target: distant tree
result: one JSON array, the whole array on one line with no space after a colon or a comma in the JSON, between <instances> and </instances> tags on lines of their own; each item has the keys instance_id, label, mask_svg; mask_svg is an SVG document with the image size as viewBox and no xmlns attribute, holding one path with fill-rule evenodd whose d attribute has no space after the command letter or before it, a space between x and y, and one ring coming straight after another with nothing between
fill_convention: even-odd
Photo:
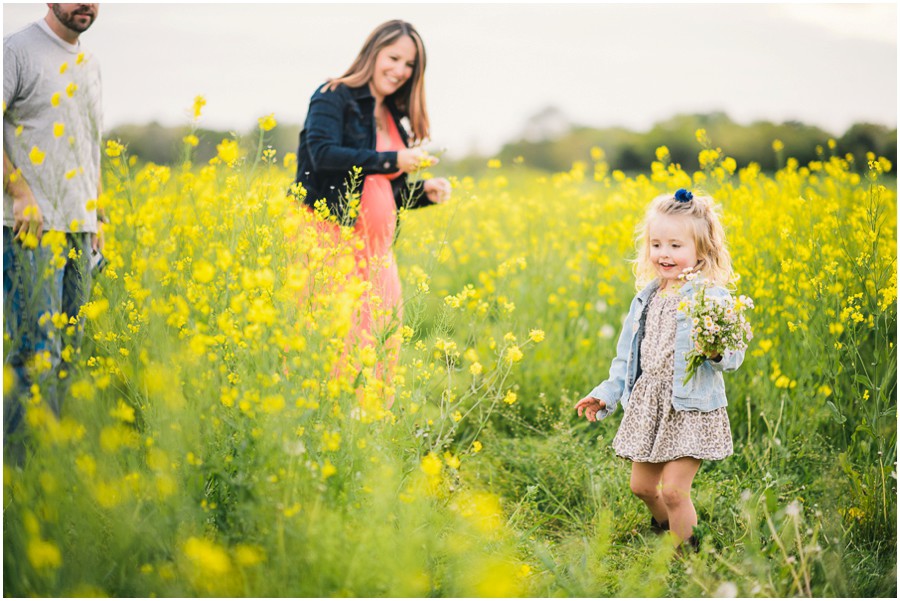
<instances>
[{"instance_id":1,"label":"distant tree","mask_svg":"<svg viewBox=\"0 0 900 601\"><path fill-rule=\"evenodd\" d=\"M568 170L575 161L592 162L591 149L598 146L605 151L605 159L612 169L643 172L656 158L656 148L666 145L673 161L689 172L698 169L698 155L700 148L695 135L697 129L704 128L713 144L735 159L739 167L755 162L768 172L779 168L772 145L777 138L784 145L783 156L792 156L803 164L834 152L841 155L852 153L862 167L867 151L897 163L897 131L881 125L866 123L855 124L838 138L817 127L794 121L778 124L767 121L759 121L746 125L735 123L723 112L677 115L655 124L647 132L635 132L621 127L597 128L570 124L559 110L547 106L527 121L519 140L505 144L497 155L506 166L521 156L528 167L553 172ZM106 137L127 143L130 153L142 160L162 164L176 164L183 158L186 127L166 127L155 122L144 125L124 125L112 129ZM259 131L255 121L242 133L205 129L195 132L200 142L193 151L194 163L203 164L216 155L216 146L225 138L238 137L248 156L253 157L257 150ZM265 144L275 149L279 160L287 153L297 151L300 125L279 123L274 129L266 133ZM473 175L486 168L487 157L471 155L460 159L443 161L440 166L441 171ZM829 138L837 143L833 152L828 148Z\"/></svg>"},{"instance_id":2,"label":"distant tree","mask_svg":"<svg viewBox=\"0 0 900 601\"><path fill-rule=\"evenodd\" d=\"M600 129L583 126L573 126L556 136L542 136L532 135L504 145L498 155L505 163L520 155L530 167L548 171L568 170L574 161L590 160L590 148L601 147L611 168L628 171L645 170L655 158L657 147L666 146L673 161L689 172L698 169L698 155L701 148L696 139L696 130L703 128L714 145L733 158L741 167L754 162L767 172L780 168L773 147L774 140L780 140L784 147L782 155L796 158L802 164L829 155L828 140L835 139L837 154L852 153L858 158L870 151L896 162L896 129L891 130L881 125L855 124L840 139L818 127L794 121L777 124L763 120L747 125L735 123L723 111L705 114L681 114L657 123L648 132L640 133L621 128ZM558 113L550 109L545 109L530 121L526 133L538 131L537 123L559 123Z\"/></svg>"},{"instance_id":3,"label":"distant tree","mask_svg":"<svg viewBox=\"0 0 900 601\"><path fill-rule=\"evenodd\" d=\"M863 160L867 152L873 152L890 160L896 165L897 151L897 129L891 130L882 125L866 123L858 123L850 127L845 134L837 140L837 150L843 153L852 153L859 161Z\"/></svg>"}]
</instances>

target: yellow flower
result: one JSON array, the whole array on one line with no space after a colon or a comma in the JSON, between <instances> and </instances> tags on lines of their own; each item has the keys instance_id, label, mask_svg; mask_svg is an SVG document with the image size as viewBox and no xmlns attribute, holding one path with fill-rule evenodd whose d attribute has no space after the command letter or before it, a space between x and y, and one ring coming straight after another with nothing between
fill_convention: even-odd
<instances>
[{"instance_id":1,"label":"yellow flower","mask_svg":"<svg viewBox=\"0 0 900 601\"><path fill-rule=\"evenodd\" d=\"M450 451L444 453L444 459L447 465L453 469L459 469L461 463L458 457L454 456Z\"/></svg>"},{"instance_id":2,"label":"yellow flower","mask_svg":"<svg viewBox=\"0 0 900 601\"><path fill-rule=\"evenodd\" d=\"M35 234L29 231L22 240L22 244L24 248L32 249L37 248L39 240Z\"/></svg>"},{"instance_id":3,"label":"yellow flower","mask_svg":"<svg viewBox=\"0 0 900 601\"><path fill-rule=\"evenodd\" d=\"M481 442L477 440L474 440L472 444L472 448L474 453L478 453L482 450L483 446Z\"/></svg>"},{"instance_id":4,"label":"yellow flower","mask_svg":"<svg viewBox=\"0 0 900 601\"><path fill-rule=\"evenodd\" d=\"M60 550L54 543L37 538L29 541L27 549L27 554L29 561L34 568L38 570L49 568L58 568L62 563Z\"/></svg>"},{"instance_id":5,"label":"yellow flower","mask_svg":"<svg viewBox=\"0 0 900 601\"><path fill-rule=\"evenodd\" d=\"M73 83L75 82L71 82L67 85L66 89L66 93L70 98L73 97L78 88L77 84Z\"/></svg>"},{"instance_id":6,"label":"yellow flower","mask_svg":"<svg viewBox=\"0 0 900 601\"><path fill-rule=\"evenodd\" d=\"M195 97L193 105L193 116L195 120L201 116L202 109L206 104L206 100L203 96L199 95Z\"/></svg>"},{"instance_id":7,"label":"yellow flower","mask_svg":"<svg viewBox=\"0 0 900 601\"><path fill-rule=\"evenodd\" d=\"M230 559L222 547L206 539L191 537L184 543L182 550L184 554L194 565L197 569L207 577L224 577L230 572L232 568Z\"/></svg>"},{"instance_id":8,"label":"yellow flower","mask_svg":"<svg viewBox=\"0 0 900 601\"><path fill-rule=\"evenodd\" d=\"M221 143L216 146L218 158L230 166L239 158L239 146L236 140L223 139Z\"/></svg>"},{"instance_id":9,"label":"yellow flower","mask_svg":"<svg viewBox=\"0 0 900 601\"><path fill-rule=\"evenodd\" d=\"M340 449L341 436L339 431L335 431L331 432L325 431L322 436L324 449L328 451L336 451Z\"/></svg>"},{"instance_id":10,"label":"yellow flower","mask_svg":"<svg viewBox=\"0 0 900 601\"><path fill-rule=\"evenodd\" d=\"M517 400L517 394L511 390L503 397L503 402L509 405L514 404Z\"/></svg>"},{"instance_id":11,"label":"yellow flower","mask_svg":"<svg viewBox=\"0 0 900 601\"><path fill-rule=\"evenodd\" d=\"M188 145L195 147L199 144L199 140L197 136L193 134L189 134L183 138L183 142Z\"/></svg>"},{"instance_id":12,"label":"yellow flower","mask_svg":"<svg viewBox=\"0 0 900 601\"><path fill-rule=\"evenodd\" d=\"M524 355L520 349L517 345L512 345L506 349L505 356L506 360L510 363L516 363L522 359Z\"/></svg>"},{"instance_id":13,"label":"yellow flower","mask_svg":"<svg viewBox=\"0 0 900 601\"><path fill-rule=\"evenodd\" d=\"M201 284L207 284L214 279L216 272L215 267L208 261L202 259L192 264L192 276L195 281Z\"/></svg>"},{"instance_id":14,"label":"yellow flower","mask_svg":"<svg viewBox=\"0 0 900 601\"><path fill-rule=\"evenodd\" d=\"M540 329L532 329L529 333L529 339L536 343L542 342L545 338L545 332Z\"/></svg>"},{"instance_id":15,"label":"yellow flower","mask_svg":"<svg viewBox=\"0 0 900 601\"><path fill-rule=\"evenodd\" d=\"M82 306L81 314L90 320L95 320L109 308L109 303L107 299L102 298L95 301L91 301Z\"/></svg>"},{"instance_id":16,"label":"yellow flower","mask_svg":"<svg viewBox=\"0 0 900 601\"><path fill-rule=\"evenodd\" d=\"M107 140L106 148L105 153L110 157L114 158L119 157L124 150L125 150L125 146L117 141L111 140Z\"/></svg>"},{"instance_id":17,"label":"yellow flower","mask_svg":"<svg viewBox=\"0 0 900 601\"><path fill-rule=\"evenodd\" d=\"M657 160L662 161L666 158L669 157L670 153L669 149L665 146L661 146L656 149L656 154Z\"/></svg>"},{"instance_id":18,"label":"yellow flower","mask_svg":"<svg viewBox=\"0 0 900 601\"><path fill-rule=\"evenodd\" d=\"M267 132L275 128L277 124L273 113L258 119L260 129Z\"/></svg>"},{"instance_id":19,"label":"yellow flower","mask_svg":"<svg viewBox=\"0 0 900 601\"><path fill-rule=\"evenodd\" d=\"M109 412L111 416L127 423L133 423L135 419L135 413L134 408L125 403L122 399L119 399L116 407Z\"/></svg>"},{"instance_id":20,"label":"yellow flower","mask_svg":"<svg viewBox=\"0 0 900 601\"><path fill-rule=\"evenodd\" d=\"M259 564L265 560L265 553L260 547L241 543L235 546L234 551L235 562L244 567L250 567Z\"/></svg>"},{"instance_id":21,"label":"yellow flower","mask_svg":"<svg viewBox=\"0 0 900 601\"><path fill-rule=\"evenodd\" d=\"M426 474L430 476L436 476L440 474L442 467L442 463L439 457L432 452L429 452L421 461L420 469Z\"/></svg>"},{"instance_id":22,"label":"yellow flower","mask_svg":"<svg viewBox=\"0 0 900 601\"><path fill-rule=\"evenodd\" d=\"M784 145L782 141L778 139L775 139L772 143L772 147L775 152L779 152L783 150L784 149Z\"/></svg>"},{"instance_id":23,"label":"yellow flower","mask_svg":"<svg viewBox=\"0 0 900 601\"><path fill-rule=\"evenodd\" d=\"M483 370L483 366L477 361L476 361L470 366L469 370L472 375L477 375L481 374Z\"/></svg>"},{"instance_id":24,"label":"yellow flower","mask_svg":"<svg viewBox=\"0 0 900 601\"><path fill-rule=\"evenodd\" d=\"M490 159L487 164L488 168L495 169L499 169L502 165L501 161L498 159Z\"/></svg>"},{"instance_id":25,"label":"yellow flower","mask_svg":"<svg viewBox=\"0 0 900 601\"><path fill-rule=\"evenodd\" d=\"M790 388L791 381L789 377L783 374L776 379L775 384L776 388Z\"/></svg>"},{"instance_id":26,"label":"yellow flower","mask_svg":"<svg viewBox=\"0 0 900 601\"><path fill-rule=\"evenodd\" d=\"M334 475L337 471L336 467L329 461L327 459L321 469L321 474L323 479L326 479Z\"/></svg>"},{"instance_id":27,"label":"yellow flower","mask_svg":"<svg viewBox=\"0 0 900 601\"><path fill-rule=\"evenodd\" d=\"M43 151L40 150L37 146L33 146L29 154L29 158L33 164L38 165L42 164L46 155Z\"/></svg>"}]
</instances>

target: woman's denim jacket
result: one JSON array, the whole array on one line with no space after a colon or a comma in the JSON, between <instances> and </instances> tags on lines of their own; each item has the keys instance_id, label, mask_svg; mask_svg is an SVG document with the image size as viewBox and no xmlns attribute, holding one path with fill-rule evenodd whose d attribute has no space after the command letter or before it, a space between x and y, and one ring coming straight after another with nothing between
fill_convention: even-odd
<instances>
[{"instance_id":1,"label":"woman's denim jacket","mask_svg":"<svg viewBox=\"0 0 900 601\"><path fill-rule=\"evenodd\" d=\"M726 351L719 361L706 360L688 383L684 384L687 362L685 356L693 346L690 320L683 312L677 311L676 318L675 351L673 381L673 408L680 411L693 410L708 412L727 405L724 383L722 372L735 370L743 363L744 351ZM606 407L596 414L601 419L612 413L620 400L624 409L627 405L631 392L640 373L640 348L644 332L647 306L652 295L659 287L658 281L653 281L636 295L632 303L617 344L616 356L611 365L608 379L592 390L588 396L605 401ZM680 290L680 296L689 299L702 279L698 277L692 281L686 282ZM709 297L729 296L728 291L718 286L710 286L705 294Z\"/></svg>"},{"instance_id":2,"label":"woman's denim jacket","mask_svg":"<svg viewBox=\"0 0 900 601\"><path fill-rule=\"evenodd\" d=\"M313 93L303 129L300 134L297 158L298 163L295 181L302 184L306 190L305 204L313 208L317 200L324 199L332 215L351 224L353 220L346 219L348 200L352 192L361 193L365 176L371 174L389 174L397 172L397 151L380 152L376 151L376 126L374 116L375 100L367 84L356 88L340 85L332 91L322 86ZM432 204L424 193L422 181L417 182L410 186L407 182L407 175L403 173L391 181L397 208L416 208ZM401 122L402 116L390 96L384 101L396 124L404 144L408 144L408 135ZM353 190L348 190L348 180L353 167L360 167L362 176Z\"/></svg>"}]
</instances>

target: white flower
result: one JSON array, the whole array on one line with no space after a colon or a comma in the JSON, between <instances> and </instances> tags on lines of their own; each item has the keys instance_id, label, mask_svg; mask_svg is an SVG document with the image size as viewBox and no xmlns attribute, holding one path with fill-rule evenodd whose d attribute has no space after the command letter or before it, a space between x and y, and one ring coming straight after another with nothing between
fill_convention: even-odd
<instances>
[{"instance_id":1,"label":"white flower","mask_svg":"<svg viewBox=\"0 0 900 601\"><path fill-rule=\"evenodd\" d=\"M721 584L715 592L713 596L720 598L736 598L738 595L738 589L737 585L730 581L726 581Z\"/></svg>"}]
</instances>

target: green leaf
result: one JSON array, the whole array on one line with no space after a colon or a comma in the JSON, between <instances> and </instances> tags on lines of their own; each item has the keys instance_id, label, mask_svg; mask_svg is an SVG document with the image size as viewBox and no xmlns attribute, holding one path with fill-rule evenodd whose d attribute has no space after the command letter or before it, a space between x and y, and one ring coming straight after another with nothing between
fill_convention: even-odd
<instances>
[{"instance_id":1,"label":"green leaf","mask_svg":"<svg viewBox=\"0 0 900 601\"><path fill-rule=\"evenodd\" d=\"M827 401L826 405L832 412L834 416L835 420L838 424L842 424L846 422L846 417L840 413L839 409L836 407L832 401Z\"/></svg>"}]
</instances>

